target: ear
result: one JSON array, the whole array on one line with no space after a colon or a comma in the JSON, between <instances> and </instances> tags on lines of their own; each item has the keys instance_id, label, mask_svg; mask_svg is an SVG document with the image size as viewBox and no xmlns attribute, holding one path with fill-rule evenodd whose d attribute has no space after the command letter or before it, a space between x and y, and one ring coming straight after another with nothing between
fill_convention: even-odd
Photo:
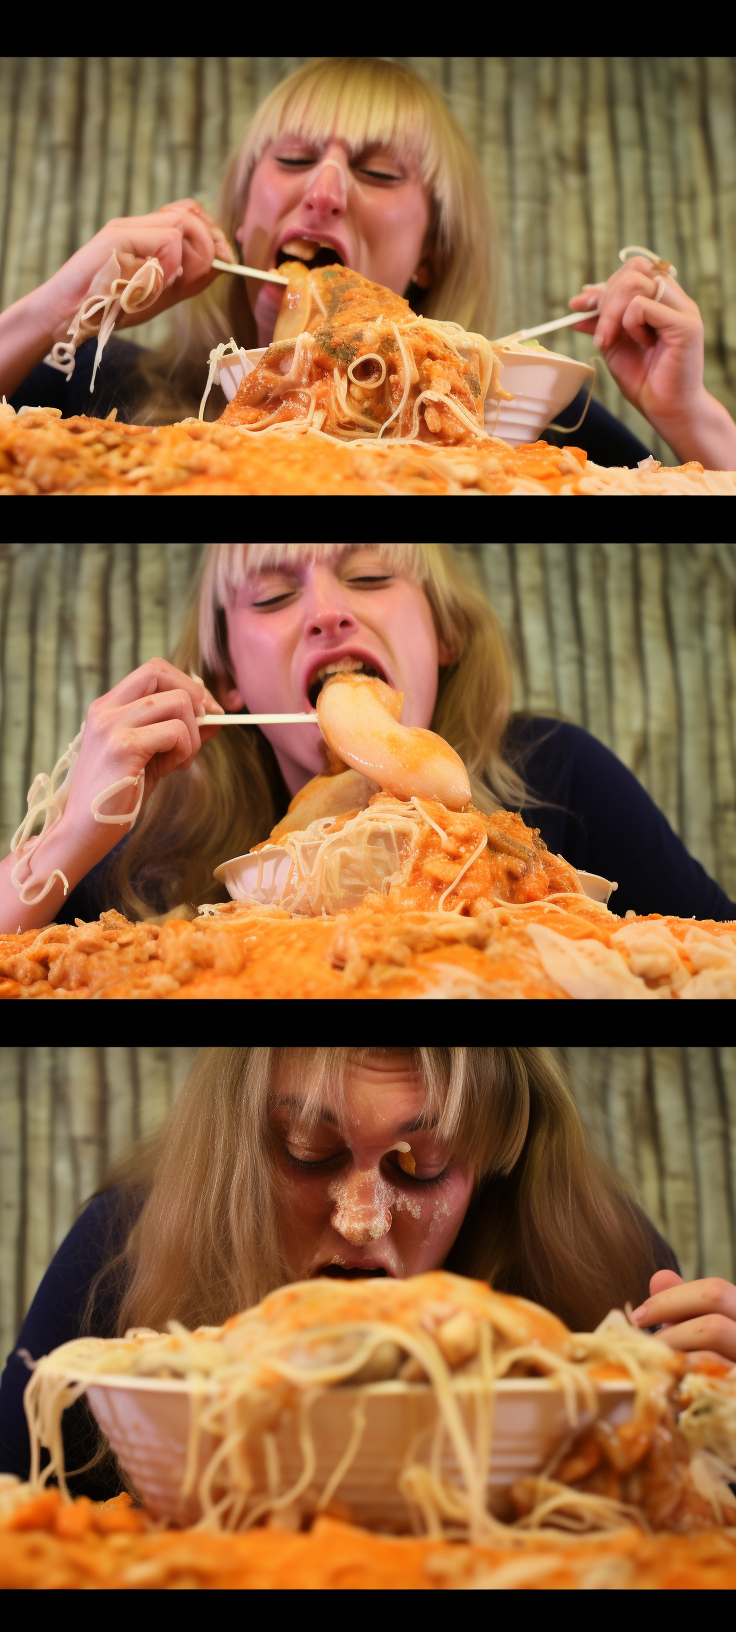
<instances>
[{"instance_id":1,"label":"ear","mask_svg":"<svg viewBox=\"0 0 736 1632\"><path fill-rule=\"evenodd\" d=\"M438 663L440 667L451 666L457 659L457 655L449 645L441 638L438 643Z\"/></svg>"},{"instance_id":2,"label":"ear","mask_svg":"<svg viewBox=\"0 0 736 1632\"><path fill-rule=\"evenodd\" d=\"M425 289L429 288L431 281L431 270L427 257L419 263L413 274L411 280L417 287Z\"/></svg>"},{"instance_id":3,"label":"ear","mask_svg":"<svg viewBox=\"0 0 736 1632\"><path fill-rule=\"evenodd\" d=\"M246 706L242 694L234 684L228 684L229 677L221 677L216 683L214 689L217 699L227 712L237 713L246 712Z\"/></svg>"}]
</instances>

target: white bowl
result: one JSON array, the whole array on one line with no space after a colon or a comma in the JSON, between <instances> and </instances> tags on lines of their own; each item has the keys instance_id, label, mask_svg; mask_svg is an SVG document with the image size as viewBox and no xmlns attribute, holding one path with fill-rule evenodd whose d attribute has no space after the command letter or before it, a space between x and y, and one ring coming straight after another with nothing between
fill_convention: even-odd
<instances>
[{"instance_id":1,"label":"white bowl","mask_svg":"<svg viewBox=\"0 0 736 1632\"><path fill-rule=\"evenodd\" d=\"M532 349L527 351L499 352L502 365L501 386L514 394L512 401L487 400L485 407L485 427L488 433L502 438L513 446L533 442L540 438L546 428L573 400L582 387L589 387L595 372L593 368L561 354Z\"/></svg>"},{"instance_id":2,"label":"white bowl","mask_svg":"<svg viewBox=\"0 0 736 1632\"><path fill-rule=\"evenodd\" d=\"M319 1495L346 1448L354 1425L352 1413L359 1395L367 1403L366 1425L359 1451L334 1495L349 1510L354 1523L398 1531L408 1527L411 1514L397 1484L403 1468L429 1447L436 1418L435 1398L430 1387L389 1382L360 1388L337 1388L324 1393L313 1405L311 1420L318 1459L311 1489ZM181 1525L195 1524L202 1514L196 1490L184 1501L180 1495L187 1453L191 1398L186 1381L102 1375L87 1387L87 1396L94 1415L148 1509L158 1518ZM505 1493L516 1478L538 1475L571 1432L562 1389L548 1378L503 1379L496 1384L492 1448L488 1477L488 1498L492 1508L503 1513ZM276 1435L283 1491L296 1481L303 1463L293 1412L282 1415ZM607 1380L598 1382L598 1415L615 1425L630 1418L634 1394L632 1382ZM473 1394L477 1389L469 1379L454 1386L467 1426L474 1424ZM197 1474L202 1473L217 1443L212 1436L201 1436ZM441 1463L444 1474L459 1480L458 1466L446 1441ZM266 1473L254 1456L255 1492L267 1490ZM228 1466L224 1464L217 1497L231 1488ZM587 1426L594 1414L581 1409L575 1432Z\"/></svg>"},{"instance_id":3,"label":"white bowl","mask_svg":"<svg viewBox=\"0 0 736 1632\"><path fill-rule=\"evenodd\" d=\"M231 897L236 900L248 900L258 904L281 904L288 886L293 863L286 850L278 846L265 846L260 852L247 854L228 860L215 869L213 876L224 883ZM611 893L619 887L599 875L578 871L578 876L587 897L607 905ZM341 909L349 910L357 906L368 888L375 890L381 887L380 871L376 865L378 855L373 855L374 871L371 880L365 883L365 889L355 889L340 902ZM310 916L310 904L305 896L300 906L287 909ZM390 876L393 866L387 855L386 876ZM293 895L293 889L289 888L289 896ZM259 865L261 874L259 883Z\"/></svg>"},{"instance_id":4,"label":"white bowl","mask_svg":"<svg viewBox=\"0 0 736 1632\"><path fill-rule=\"evenodd\" d=\"M502 365L501 385L513 393L513 401L499 403L493 398L486 403L485 426L488 433L502 438L513 446L538 440L545 429L571 402L583 386L588 386L594 374L593 368L561 354L533 349L527 352L500 353ZM224 358L219 365L219 382L228 401L232 400L243 378L264 355L264 349L240 350L241 363L234 358Z\"/></svg>"}]
</instances>

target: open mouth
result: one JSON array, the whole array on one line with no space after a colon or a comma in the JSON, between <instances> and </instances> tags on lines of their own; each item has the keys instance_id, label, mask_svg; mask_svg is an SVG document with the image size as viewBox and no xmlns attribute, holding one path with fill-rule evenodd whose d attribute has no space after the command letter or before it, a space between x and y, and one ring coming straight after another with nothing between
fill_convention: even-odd
<instances>
[{"instance_id":1,"label":"open mouth","mask_svg":"<svg viewBox=\"0 0 736 1632\"><path fill-rule=\"evenodd\" d=\"M357 1266L349 1267L340 1265L330 1264L319 1269L316 1273L316 1278L328 1277L352 1280L366 1278L377 1278L381 1277L388 1278L388 1271L383 1268L365 1268Z\"/></svg>"},{"instance_id":2,"label":"open mouth","mask_svg":"<svg viewBox=\"0 0 736 1632\"><path fill-rule=\"evenodd\" d=\"M344 265L341 256L335 248L319 241L295 238L290 240L277 251L276 260L276 270L286 261L298 259L308 266L310 270L334 264Z\"/></svg>"},{"instance_id":3,"label":"open mouth","mask_svg":"<svg viewBox=\"0 0 736 1632\"><path fill-rule=\"evenodd\" d=\"M344 672L357 673L377 678L387 683L385 673L380 669L362 660L346 657L324 665L317 670L309 686L307 694L311 707L315 708L317 699L325 682L332 674Z\"/></svg>"}]
</instances>

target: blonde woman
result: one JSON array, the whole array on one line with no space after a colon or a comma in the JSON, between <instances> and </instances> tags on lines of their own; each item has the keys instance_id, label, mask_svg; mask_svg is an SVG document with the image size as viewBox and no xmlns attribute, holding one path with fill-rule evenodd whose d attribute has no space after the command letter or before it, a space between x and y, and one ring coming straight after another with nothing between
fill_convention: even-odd
<instances>
[{"instance_id":1,"label":"blonde woman","mask_svg":"<svg viewBox=\"0 0 736 1632\"><path fill-rule=\"evenodd\" d=\"M120 418L160 424L198 414L210 348L233 336L243 348L268 345L282 294L278 285L213 273L212 259L239 257L244 264L267 270L296 255L315 265L338 261L407 298L415 311L494 337L497 296L497 238L477 157L439 91L409 68L381 57L336 57L307 62L276 87L256 112L223 177L216 220L193 199L178 200L142 217L112 220L42 285L0 315L0 389L15 406L57 406L65 416L82 413L103 417L114 407ZM710 469L736 467L736 428L725 408L706 392L703 380L703 324L697 307L670 277L662 294L649 262L637 256L598 289L574 297L583 329L594 337L624 395L641 411L682 460L699 459ZM93 279L114 252L160 261L165 286L155 303L118 318L117 329L143 322L173 306L173 337L160 352L151 354L125 340L109 342L91 395L96 340L81 345L71 380L43 361L81 307ZM598 403L571 438L601 465L634 465L650 451ZM225 404L217 389L209 399L207 417L218 418ZM585 394L566 413L565 424L577 428ZM585 309L602 302L597 326L584 318ZM550 429L546 438L561 445L572 436Z\"/></svg>"},{"instance_id":2,"label":"blonde woman","mask_svg":"<svg viewBox=\"0 0 736 1632\"><path fill-rule=\"evenodd\" d=\"M491 604L450 544L218 544L208 548L184 633L170 663L162 656L145 664L92 704L58 809L46 809L42 838L26 838L0 865L0 930L30 929L55 921L91 920L113 906L135 919L228 897L212 877L215 866L266 838L300 788L327 768L324 742L316 724L199 728L195 718L205 712L312 712L326 665L364 665L404 693L403 723L432 728L454 747L468 768L476 808L521 810L551 850L584 869L617 881L614 909L731 920L736 908L687 851L635 777L610 752L580 727L548 718L511 715L512 670L506 642Z\"/></svg>"},{"instance_id":3,"label":"blonde woman","mask_svg":"<svg viewBox=\"0 0 736 1632\"><path fill-rule=\"evenodd\" d=\"M108 1175L59 1249L32 1303L6 1370L0 1395L0 1470L28 1477L29 1449L21 1396L28 1373L22 1350L35 1358L85 1333L111 1338L132 1326L165 1329L167 1320L215 1326L282 1284L317 1277L411 1276L444 1266L547 1306L576 1330L590 1330L612 1308L651 1297L638 1313L642 1324L666 1323L665 1340L680 1350L709 1350L736 1360L736 1288L716 1279L683 1283L672 1251L588 1144L564 1072L552 1051L543 1048L219 1048L202 1050L166 1125ZM64 1418L66 1469L82 1468L96 1448L82 1404ZM108 1464L71 1484L97 1498L116 1494L120 1475ZM397 1143L409 1143L415 1172L400 1166Z\"/></svg>"}]
</instances>

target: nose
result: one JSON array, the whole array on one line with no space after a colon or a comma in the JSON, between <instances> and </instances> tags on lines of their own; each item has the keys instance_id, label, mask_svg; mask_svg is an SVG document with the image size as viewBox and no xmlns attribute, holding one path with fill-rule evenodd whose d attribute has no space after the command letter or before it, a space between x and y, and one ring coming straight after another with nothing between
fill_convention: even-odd
<instances>
[{"instance_id":1,"label":"nose","mask_svg":"<svg viewBox=\"0 0 736 1632\"><path fill-rule=\"evenodd\" d=\"M305 635L312 636L321 634L333 638L354 633L358 630L358 622L349 607L340 604L341 597L339 585L330 573L321 573L318 567L313 574L305 595Z\"/></svg>"},{"instance_id":2,"label":"nose","mask_svg":"<svg viewBox=\"0 0 736 1632\"><path fill-rule=\"evenodd\" d=\"M339 148L328 151L319 163L306 188L303 201L305 210L320 219L341 218L346 210L350 177L345 156Z\"/></svg>"},{"instance_id":3,"label":"nose","mask_svg":"<svg viewBox=\"0 0 736 1632\"><path fill-rule=\"evenodd\" d=\"M352 1180L346 1179L335 1190L333 1196L335 1204L330 1221L333 1228L352 1246L363 1246L380 1239L390 1231L392 1223L392 1215L387 1203L388 1199L387 1186L379 1173L369 1174L358 1172Z\"/></svg>"}]
</instances>

